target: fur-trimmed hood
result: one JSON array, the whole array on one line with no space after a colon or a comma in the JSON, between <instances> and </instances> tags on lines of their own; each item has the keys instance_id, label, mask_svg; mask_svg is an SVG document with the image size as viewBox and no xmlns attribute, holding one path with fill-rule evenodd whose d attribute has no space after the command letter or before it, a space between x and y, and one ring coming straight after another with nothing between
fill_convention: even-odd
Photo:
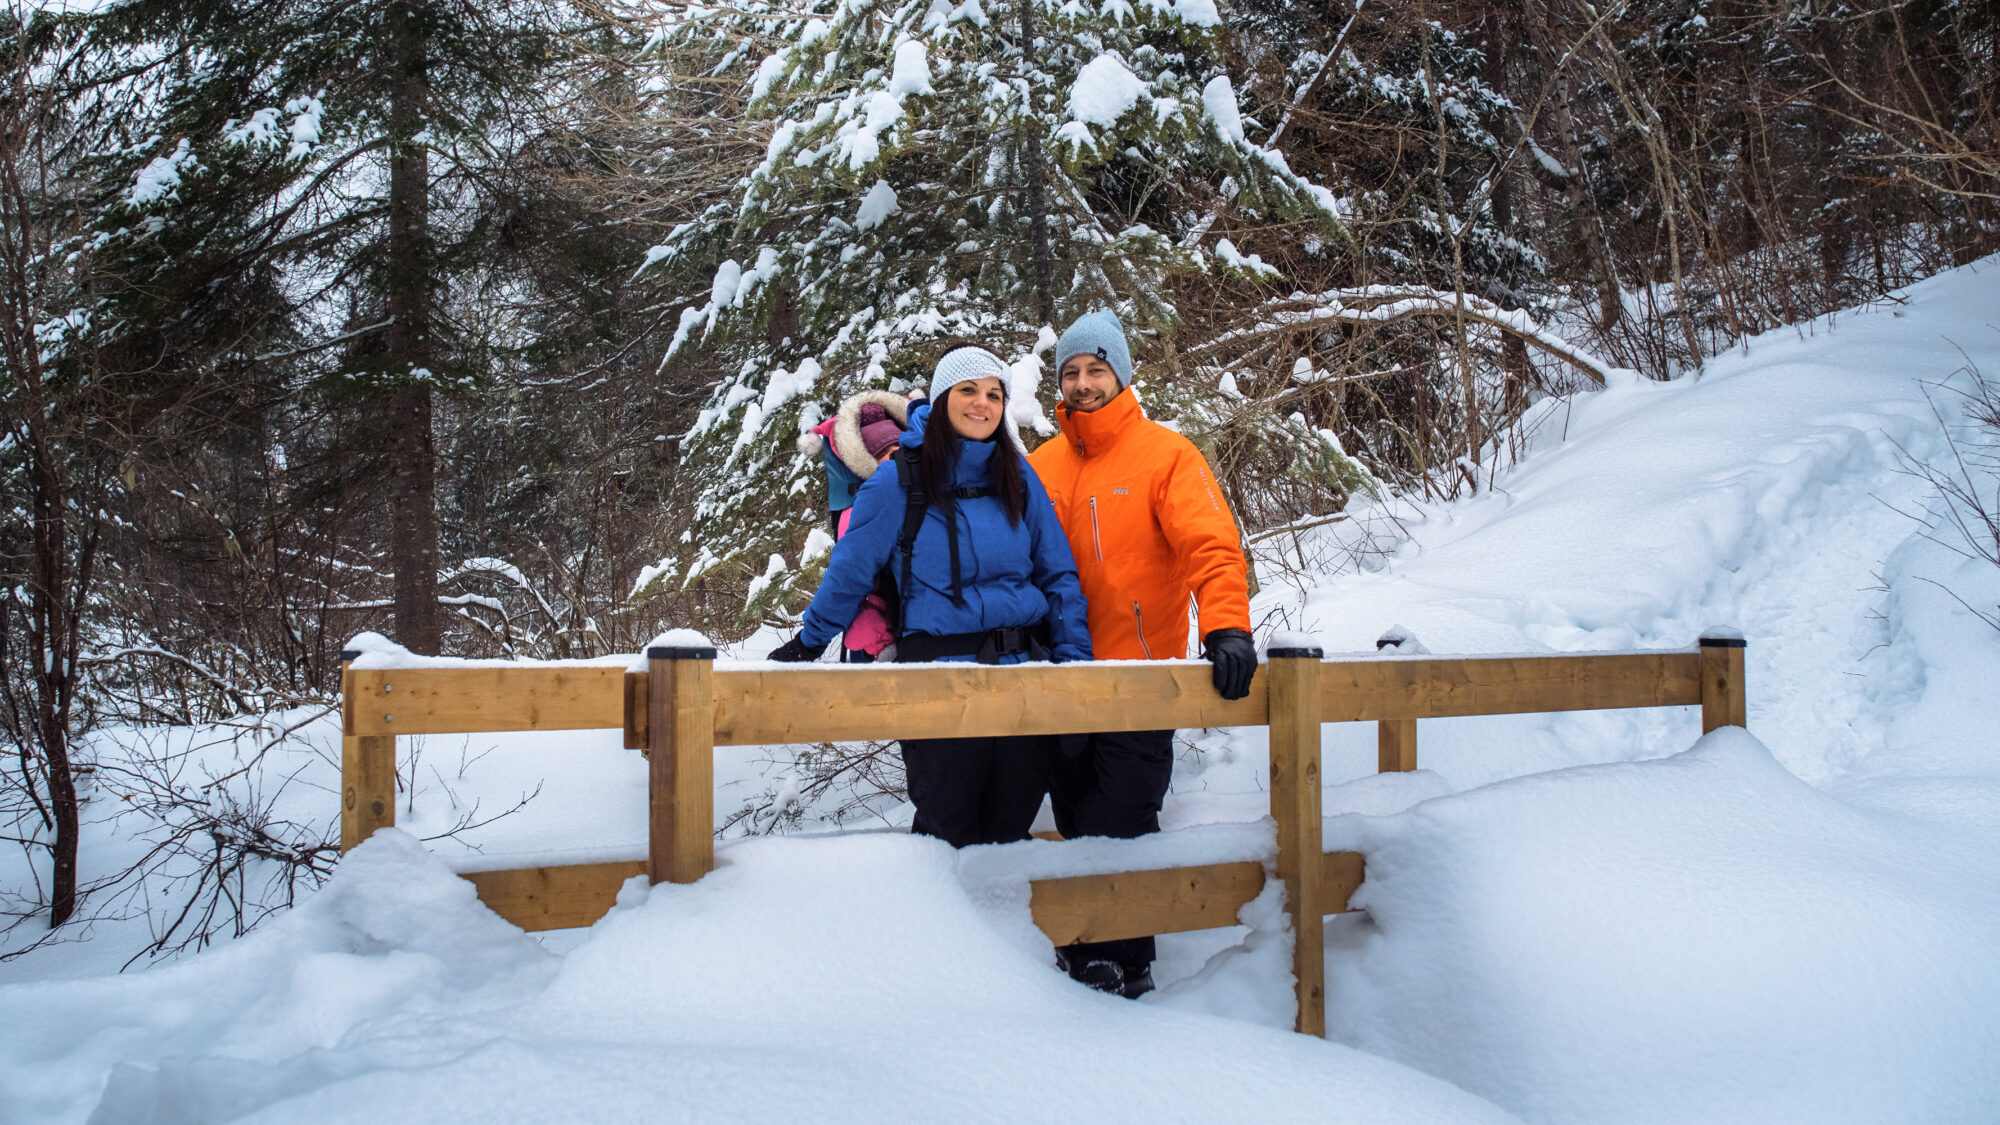
<instances>
[{"instance_id":1,"label":"fur-trimmed hood","mask_svg":"<svg viewBox=\"0 0 2000 1125\"><path fill-rule=\"evenodd\" d=\"M836 455L845 467L863 482L873 476L878 466L877 461L869 455L861 436L859 417L862 407L871 402L879 406L900 426L907 428L910 400L893 392L881 390L868 390L854 394L842 402L835 416L799 437L798 448L809 455L819 454L830 437Z\"/></svg>"}]
</instances>

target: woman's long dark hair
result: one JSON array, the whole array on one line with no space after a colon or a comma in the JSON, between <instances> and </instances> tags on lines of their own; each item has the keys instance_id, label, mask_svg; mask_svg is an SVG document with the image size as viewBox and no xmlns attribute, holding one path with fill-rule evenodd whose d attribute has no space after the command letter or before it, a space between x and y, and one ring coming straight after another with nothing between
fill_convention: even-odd
<instances>
[{"instance_id":1,"label":"woman's long dark hair","mask_svg":"<svg viewBox=\"0 0 2000 1125\"><path fill-rule=\"evenodd\" d=\"M927 502L949 511L954 503L955 473L963 439L952 426L944 401L933 401L919 455L919 476ZM990 480L1012 526L1018 526L1025 514L1027 499L1023 459L1008 433L1004 417L991 440L998 445L990 462Z\"/></svg>"}]
</instances>

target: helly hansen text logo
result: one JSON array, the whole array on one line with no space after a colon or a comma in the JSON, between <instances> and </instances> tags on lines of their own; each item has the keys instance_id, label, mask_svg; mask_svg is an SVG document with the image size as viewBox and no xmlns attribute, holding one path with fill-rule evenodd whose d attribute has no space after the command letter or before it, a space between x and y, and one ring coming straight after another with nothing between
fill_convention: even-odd
<instances>
[{"instance_id":1,"label":"helly hansen text logo","mask_svg":"<svg viewBox=\"0 0 2000 1125\"><path fill-rule=\"evenodd\" d=\"M1112 495L1116 496L1121 495L1130 495L1130 490L1129 486L1117 486L1112 491Z\"/></svg>"}]
</instances>

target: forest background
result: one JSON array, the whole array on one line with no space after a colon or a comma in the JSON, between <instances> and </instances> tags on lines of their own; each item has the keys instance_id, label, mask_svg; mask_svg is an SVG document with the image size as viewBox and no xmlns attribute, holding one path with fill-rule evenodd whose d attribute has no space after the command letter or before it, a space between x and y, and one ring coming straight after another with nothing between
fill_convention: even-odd
<instances>
[{"instance_id":1,"label":"forest background","mask_svg":"<svg viewBox=\"0 0 2000 1125\"><path fill-rule=\"evenodd\" d=\"M15 2L0 14L0 514L0 836L41 858L46 884L6 892L7 915L61 924L77 913L79 793L111 789L177 827L173 854L322 874L335 853L325 834L162 770L106 779L82 749L95 726L251 723L273 742L332 702L343 642L374 629L421 653L558 658L631 651L669 624L734 639L802 609L828 551L819 463L794 441L855 389L919 389L944 340L973 338L1017 361L1015 416L1030 444L1047 436L1053 334L1080 312L1112 306L1131 328L1146 409L1191 437L1216 467L1262 576L1375 565L1364 534L1345 558L1304 557L1296 534L1392 495L1447 499L1482 490L1516 452L1529 405L1618 378L1678 379L1746 336L1867 301L2000 246L2000 11L1956 2L1317 3L1300 0L814 0L709 4L282 0L256 5L140 0L80 10Z\"/></svg>"}]
</instances>

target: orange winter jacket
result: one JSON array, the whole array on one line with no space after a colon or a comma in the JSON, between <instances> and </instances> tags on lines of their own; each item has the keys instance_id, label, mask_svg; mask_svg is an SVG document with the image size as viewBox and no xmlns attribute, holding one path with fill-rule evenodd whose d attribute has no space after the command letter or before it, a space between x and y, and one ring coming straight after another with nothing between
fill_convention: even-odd
<instances>
[{"instance_id":1,"label":"orange winter jacket","mask_svg":"<svg viewBox=\"0 0 2000 1125\"><path fill-rule=\"evenodd\" d=\"M1127 390L1093 413L1076 413L1059 404L1056 414L1062 437L1043 443L1028 459L1047 489L1071 545L1088 605L1088 626L1097 659L1167 659L1187 656L1187 608L1191 595L1198 605L1200 635L1225 627L1249 631L1247 574L1236 525L1204 458L1188 439L1144 417L1135 394Z\"/></svg>"}]
</instances>

